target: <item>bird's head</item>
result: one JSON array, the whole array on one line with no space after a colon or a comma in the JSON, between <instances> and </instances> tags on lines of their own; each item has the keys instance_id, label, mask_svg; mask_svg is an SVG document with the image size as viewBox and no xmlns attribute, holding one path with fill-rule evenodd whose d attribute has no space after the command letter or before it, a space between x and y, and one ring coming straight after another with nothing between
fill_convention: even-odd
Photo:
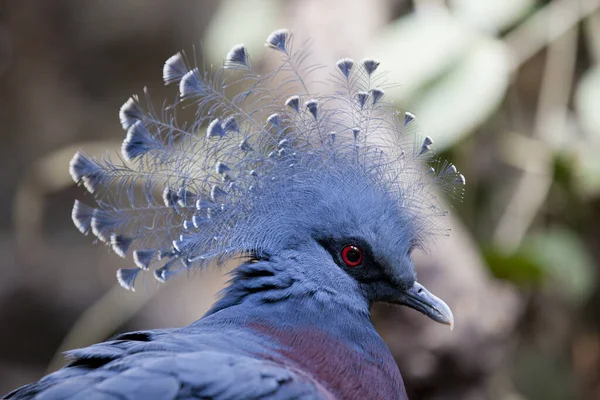
<instances>
[{"instance_id":1,"label":"bird's head","mask_svg":"<svg viewBox=\"0 0 600 400\"><path fill-rule=\"evenodd\" d=\"M445 213L438 201L436 187L460 198L464 179L451 164L430 161L431 139L418 140L408 127L414 125L412 113L402 114L384 99L383 83L378 76L379 62L371 58L358 62L345 58L336 63L327 93L320 95L307 90L306 77L315 67L304 65L306 57L303 51L294 51L290 31L278 30L268 37L265 45L281 57L281 67L258 74L243 44L235 46L226 56L224 66L216 71L199 72L181 52L166 61L163 76L166 83L178 83L179 101L159 113L133 96L121 109L120 118L127 135L122 148L124 164L100 161L77 152L71 163L71 175L97 197L97 209L76 202L72 215L76 225L84 234L90 231L124 257L131 249L137 268L121 269L117 275L120 283L131 290L140 271L150 270L162 282L179 271L223 261L240 254L277 256L290 251L315 250L314 263L303 264L308 274L331 285L350 282L369 304L378 301L408 305L437 321L453 326L453 317L448 306L417 282L411 252L442 231L436 219ZM196 117L192 123L181 123L176 112L181 103L195 105ZM248 89L227 97L229 70L234 70L233 83L245 82ZM106 188L117 187L116 195Z\"/></svg>"},{"instance_id":2,"label":"bird's head","mask_svg":"<svg viewBox=\"0 0 600 400\"><path fill-rule=\"evenodd\" d=\"M349 159L335 158L317 152L303 158L291 169L280 167L285 173L280 176L276 174L260 194L255 197L256 204L244 227L240 229L242 236L257 238L254 248L261 254L275 255L294 250L301 259L302 274L310 276L315 284L338 296L343 291L356 292L365 299L367 304L382 302L406 305L419 311L436 321L453 326L453 316L449 307L419 283L411 256L414 249L423 249L436 230L433 219L444 213L435 203L435 198L427 190L427 183L421 179L409 179L393 164L381 165L381 147L375 147L373 155L364 154L360 163L351 155ZM401 176L389 181L385 176ZM421 176L415 169L413 176Z\"/></svg>"},{"instance_id":3,"label":"bird's head","mask_svg":"<svg viewBox=\"0 0 600 400\"><path fill-rule=\"evenodd\" d=\"M348 203L341 213L330 213L340 218L337 224L320 225L316 236L318 243L328 252L332 262L325 263L326 267L338 268L357 282L358 286L369 303L384 302L405 305L421 312L435 321L449 325L453 329L454 319L450 308L440 299L432 294L418 282L414 264L411 257L414 250L423 246L418 233L419 227L398 207L397 199L391 198L385 193L369 192L369 188L364 188L363 196L348 197ZM342 214L353 217L347 219Z\"/></svg>"}]
</instances>

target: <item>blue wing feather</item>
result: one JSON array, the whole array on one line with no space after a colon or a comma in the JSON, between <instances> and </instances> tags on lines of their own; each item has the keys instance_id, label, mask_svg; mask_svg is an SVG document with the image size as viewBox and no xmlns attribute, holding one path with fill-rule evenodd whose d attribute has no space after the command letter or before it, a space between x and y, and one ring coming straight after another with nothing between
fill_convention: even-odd
<instances>
[{"instance_id":1,"label":"blue wing feather","mask_svg":"<svg viewBox=\"0 0 600 400\"><path fill-rule=\"evenodd\" d=\"M225 400L264 399L320 398L324 394L308 379L273 362L255 357L240 349L241 338L255 342L256 338L249 338L247 333L237 331L231 335L213 332L191 333L179 333L175 331L160 331L138 332L118 336L115 340L68 352L73 361L66 367L45 377L38 382L20 388L4 397L11 400L30 399L56 400L61 399L177 399L184 398ZM261 349L253 343L253 350Z\"/></svg>"}]
</instances>

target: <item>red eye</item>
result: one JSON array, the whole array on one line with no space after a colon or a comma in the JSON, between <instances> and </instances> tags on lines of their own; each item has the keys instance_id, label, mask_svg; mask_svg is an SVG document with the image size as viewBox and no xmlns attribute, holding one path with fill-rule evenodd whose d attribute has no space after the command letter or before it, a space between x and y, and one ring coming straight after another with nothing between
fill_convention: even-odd
<instances>
[{"instance_id":1,"label":"red eye","mask_svg":"<svg viewBox=\"0 0 600 400\"><path fill-rule=\"evenodd\" d=\"M361 264L363 258L363 254L362 250L358 247L353 245L348 245L343 248L341 255L342 259L347 266L351 267L355 267Z\"/></svg>"}]
</instances>

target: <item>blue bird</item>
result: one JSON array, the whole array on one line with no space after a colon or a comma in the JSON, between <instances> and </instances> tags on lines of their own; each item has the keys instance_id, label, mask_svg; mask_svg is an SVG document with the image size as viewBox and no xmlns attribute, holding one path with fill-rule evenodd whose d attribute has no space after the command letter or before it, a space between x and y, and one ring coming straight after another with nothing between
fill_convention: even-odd
<instances>
[{"instance_id":1,"label":"blue bird","mask_svg":"<svg viewBox=\"0 0 600 400\"><path fill-rule=\"evenodd\" d=\"M411 252L438 234L448 234L438 219L446 213L435 194L439 188L460 199L465 181L453 165L431 159L431 139L418 140L408 129L415 118L411 113L400 114L384 100L385 88L377 60L340 59L332 69L327 93L319 95L308 90L307 79L317 67L306 64L306 49L295 50L291 31L278 29L267 38L266 45L280 66L259 75L244 45L233 46L221 68L200 69L181 52L166 60L163 71L164 83L179 85L176 103L156 111L148 98L131 97L120 110L120 121L126 133L120 162L94 158L78 151L70 163L70 174L94 196L94 207L76 200L71 217L82 234L91 232L123 258L131 253L136 267L118 270L117 279L124 288L134 290L137 275L150 273L162 283L177 274L240 257L247 259L232 272L232 279L219 300L200 320L180 329L142 331L122 334L108 341L68 352L68 366L4 396L8 399L407 399L402 378L391 354L370 320L370 306L377 301L408 306L443 324L454 325L451 309L417 282ZM183 109L196 113L191 124L180 120Z\"/></svg>"}]
</instances>

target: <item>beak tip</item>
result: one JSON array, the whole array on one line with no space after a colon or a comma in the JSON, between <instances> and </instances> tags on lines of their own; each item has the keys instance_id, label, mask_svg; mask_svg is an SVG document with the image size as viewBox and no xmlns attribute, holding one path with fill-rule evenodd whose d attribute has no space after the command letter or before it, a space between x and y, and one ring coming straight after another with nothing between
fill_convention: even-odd
<instances>
[{"instance_id":1,"label":"beak tip","mask_svg":"<svg viewBox=\"0 0 600 400\"><path fill-rule=\"evenodd\" d=\"M447 306L446 305L446 310L444 310L444 317L446 317L446 324L449 325L450 331L453 331L455 326L453 313L452 313L451 309Z\"/></svg>"},{"instance_id":2,"label":"beak tip","mask_svg":"<svg viewBox=\"0 0 600 400\"><path fill-rule=\"evenodd\" d=\"M452 313L449 308L446 308L446 309L442 315L442 319L438 321L445 325L449 325L450 331L453 331L455 325L454 321L454 317Z\"/></svg>"}]
</instances>

